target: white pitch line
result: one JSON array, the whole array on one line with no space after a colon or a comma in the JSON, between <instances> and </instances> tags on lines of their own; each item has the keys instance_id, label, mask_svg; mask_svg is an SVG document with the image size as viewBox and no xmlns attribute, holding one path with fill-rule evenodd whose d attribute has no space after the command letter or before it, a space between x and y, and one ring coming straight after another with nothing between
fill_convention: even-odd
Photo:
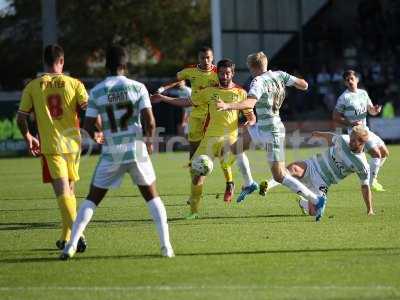
<instances>
[{"instance_id":1,"label":"white pitch line","mask_svg":"<svg viewBox=\"0 0 400 300\"><path fill-rule=\"evenodd\" d=\"M146 285L144 286L70 286L38 286L10 287L0 286L0 292L15 291L47 291L51 290L74 291L138 291L145 290L152 291L150 290L169 291L178 291L197 290L201 289L206 290L253 290L276 289L283 289L287 290L292 289L298 289L333 290L337 289L342 290L382 290L393 291L396 295L399 294L396 287L390 286L383 286L379 285L373 286L341 286L337 285L315 286L288 286L266 285L251 285L247 286L229 285L216 286L214 285L208 286L204 285L196 286L184 285L186 286L150 285Z\"/></svg>"}]
</instances>

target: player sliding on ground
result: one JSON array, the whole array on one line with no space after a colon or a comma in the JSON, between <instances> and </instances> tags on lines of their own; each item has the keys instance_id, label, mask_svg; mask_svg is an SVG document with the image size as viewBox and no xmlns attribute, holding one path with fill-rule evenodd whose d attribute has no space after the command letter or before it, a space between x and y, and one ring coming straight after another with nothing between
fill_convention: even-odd
<instances>
[{"instance_id":1,"label":"player sliding on ground","mask_svg":"<svg viewBox=\"0 0 400 300\"><path fill-rule=\"evenodd\" d=\"M93 176L89 193L81 205L75 222L72 229L72 236L61 255L60 259L65 260L71 258L75 254L78 240L94 214L95 210L107 193L108 189L119 187L125 174L129 174L132 180L138 187L148 206L150 212L156 225L161 245L161 255L167 257L173 257L174 253L170 242L166 211L164 205L157 192L155 182L155 175L149 155L152 151L152 141L155 131L155 124L148 92L144 85L136 81L131 80L124 76L128 61L128 57L124 48L114 46L109 49L106 56L106 67L111 75L94 87L90 92L89 103L84 124L84 128L93 138L94 134L94 126L97 116L101 114L105 143L102 149L102 153ZM141 139L142 134L141 117L144 121L145 143Z\"/></svg>"},{"instance_id":2,"label":"player sliding on ground","mask_svg":"<svg viewBox=\"0 0 400 300\"><path fill-rule=\"evenodd\" d=\"M347 70L343 75L344 82L347 88L338 99L333 115L333 120L340 125L345 127L349 134L354 126L362 124L362 125L367 126L366 117L368 113L373 116L379 115L382 106L376 105L374 106L366 91L358 88L359 79L356 72L352 70ZM371 175L370 180L370 186L373 191L381 192L385 191L382 185L378 182L377 178L379 170L383 165L389 154L389 152L384 142L381 138L371 131L369 131L369 138L365 146L365 150L372 156L369 163Z\"/></svg>"},{"instance_id":3,"label":"player sliding on ground","mask_svg":"<svg viewBox=\"0 0 400 300\"><path fill-rule=\"evenodd\" d=\"M250 86L247 99L243 101L235 103L226 103L221 100L217 103L218 108L224 111L235 110L252 109L256 106L257 114L257 123L253 126L247 127L244 133L242 140L234 145L233 150L235 154L241 153L249 148L251 141L264 147L267 152L267 159L271 165L271 171L274 179L287 187L295 193L303 196L312 202L316 207L316 220L319 221L323 214L326 202L326 197L314 193L297 179L290 175L286 170L284 156L285 127L281 121L279 114L279 110L285 98L285 86L292 86L301 90L307 90L308 86L307 82L303 79L297 78L281 71L267 71L268 61L266 56L262 51L248 56L247 61L248 66L251 73L254 78ZM240 195L238 200L242 202L250 191L244 189Z\"/></svg>"},{"instance_id":4,"label":"player sliding on ground","mask_svg":"<svg viewBox=\"0 0 400 300\"><path fill-rule=\"evenodd\" d=\"M329 147L324 153L315 155L307 160L291 163L287 168L291 175L297 178L315 193L325 197L331 184L336 184L352 173L356 173L360 179L362 195L367 208L367 215L374 215L372 200L372 196L369 179L370 177L369 166L364 152L364 148L369 138L369 133L367 128L362 125L356 125L349 135L338 135L327 132L313 132L312 137L325 139ZM300 196L299 205L302 210L305 214L315 215L315 206L309 201ZM278 184L273 180L268 181L268 191Z\"/></svg>"},{"instance_id":5,"label":"player sliding on ground","mask_svg":"<svg viewBox=\"0 0 400 300\"><path fill-rule=\"evenodd\" d=\"M188 128L189 126L188 138L190 146L190 152L189 159L191 159L204 136L205 129L207 126L208 108L207 99L203 99L199 94L200 90L207 87L218 86L218 79L216 67L213 63L213 52L211 48L207 47L201 47L198 53L198 64L189 66L177 73L177 81L162 86L156 91L160 94L170 88L177 86L181 80L185 80L189 81L191 86L192 92L191 99L194 105L189 117ZM224 195L224 201L230 202L233 196L235 186L234 186L232 170L230 163L223 160L220 161L226 182L226 187Z\"/></svg>"},{"instance_id":6,"label":"player sliding on ground","mask_svg":"<svg viewBox=\"0 0 400 300\"><path fill-rule=\"evenodd\" d=\"M247 98L245 90L239 87L232 81L234 74L235 66L231 60L224 59L218 62L217 69L219 81L219 86L213 87L209 87L199 91L199 97L205 101L209 107L210 121L204 137L192 158L193 159L201 155L207 155L213 159L217 157L226 161L234 162L236 158L238 166L241 171L249 168L248 159L244 153L239 153L235 158L230 155L230 147L238 140L238 111L218 111L216 104L218 100L222 99L228 103L233 103L242 101ZM190 201L191 211L187 218L190 219L198 218L199 205L202 197L202 193L205 177L196 175L192 171L192 180ZM179 99L168 97L161 95L153 95L151 101L161 101L182 107L195 105L191 99ZM259 187L251 178L247 176L245 182L245 186L249 189L255 190ZM244 111L246 117L250 122L256 119L251 108Z\"/></svg>"},{"instance_id":7,"label":"player sliding on ground","mask_svg":"<svg viewBox=\"0 0 400 300\"><path fill-rule=\"evenodd\" d=\"M18 126L27 144L31 155L42 157L43 183L51 183L61 212L62 226L61 236L56 243L57 249L63 249L71 234L71 228L76 216L75 182L80 179L78 174L80 158L80 138L78 113L80 109L86 109L88 96L83 84L78 80L63 74L64 58L64 51L59 45L49 45L44 50L43 58L46 73L28 83L23 91L20 105L17 116ZM32 110L34 112L41 142L29 132L27 121ZM86 243L83 237L78 236L79 242L76 249L82 253L86 248Z\"/></svg>"}]
</instances>

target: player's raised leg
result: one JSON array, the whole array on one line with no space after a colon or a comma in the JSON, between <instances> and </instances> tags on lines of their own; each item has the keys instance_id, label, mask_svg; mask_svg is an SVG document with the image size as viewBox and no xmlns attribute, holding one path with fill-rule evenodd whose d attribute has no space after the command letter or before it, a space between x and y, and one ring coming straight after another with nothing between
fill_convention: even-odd
<instances>
[{"instance_id":1,"label":"player's raised leg","mask_svg":"<svg viewBox=\"0 0 400 300\"><path fill-rule=\"evenodd\" d=\"M383 140L379 138L376 134L370 132L370 136L369 140L366 145L367 150L371 157L369 162L370 168L370 185L372 190L376 192L384 192L385 190L382 185L378 182L377 178L380 170L387 158L389 154L389 152Z\"/></svg>"},{"instance_id":2,"label":"player's raised leg","mask_svg":"<svg viewBox=\"0 0 400 300\"><path fill-rule=\"evenodd\" d=\"M251 172L250 165L247 155L246 156L245 151L249 149L251 141L251 138L249 134L247 129L245 129L242 134L236 142L232 144L231 149L232 153L235 155L238 168L242 176L244 183L242 190L237 199L238 204L239 203L245 200L246 197L258 189L258 184L253 180Z\"/></svg>"}]
</instances>

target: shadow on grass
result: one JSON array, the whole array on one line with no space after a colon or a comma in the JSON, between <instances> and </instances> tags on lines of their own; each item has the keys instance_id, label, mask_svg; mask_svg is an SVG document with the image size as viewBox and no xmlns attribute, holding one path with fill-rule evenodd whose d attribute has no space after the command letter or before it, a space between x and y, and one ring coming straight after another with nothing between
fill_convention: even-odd
<instances>
[{"instance_id":1,"label":"shadow on grass","mask_svg":"<svg viewBox=\"0 0 400 300\"><path fill-rule=\"evenodd\" d=\"M12 197L0 198L0 201L15 201L36 200L52 200L56 201L54 196L46 196L44 197ZM183 201L189 197L189 190L188 192L182 193L161 193L160 196L161 198L166 197L179 197ZM142 196L139 194L125 194L123 195L107 195L105 199L106 200L109 198L138 198L142 199ZM203 196L209 196L214 197L218 194L221 195L224 193L220 192L214 192L212 193L204 193ZM83 195L76 195L76 198L81 200L85 199L86 195L87 194Z\"/></svg>"},{"instance_id":2,"label":"shadow on grass","mask_svg":"<svg viewBox=\"0 0 400 300\"><path fill-rule=\"evenodd\" d=\"M180 224L181 225L191 225L195 222L198 222L204 220L220 220L249 219L272 218L297 218L299 217L304 218L304 215L286 214L276 214L274 215L233 216L215 216L203 217L195 221L191 220L187 220L183 217L173 218L169 218L168 221L170 223L174 223L182 221L189 222ZM0 231L24 230L43 229L56 229L60 228L60 222L9 222L5 223L0 223ZM93 220L89 223L92 225L108 225L130 223L151 223L154 221L149 218L145 219L133 219L117 220L113 219L109 220ZM283 223L288 221L282 220Z\"/></svg>"},{"instance_id":3,"label":"shadow on grass","mask_svg":"<svg viewBox=\"0 0 400 300\"><path fill-rule=\"evenodd\" d=\"M215 256L245 255L254 255L277 254L290 254L313 253L348 252L360 252L362 253L380 251L387 251L400 250L400 247L368 247L364 248L336 248L314 249L293 249L271 250L240 251L224 252L212 252L190 253L177 253L177 257ZM133 254L131 255L97 256L87 256L84 254L77 254L72 261L101 260L135 259L164 259L159 255L153 254L137 255ZM10 264L21 263L61 262L58 260L58 256L53 257L20 258L0 259L0 263L6 263ZM395 253L394 255L399 255L399 253ZM39 249L32 249L36 251Z\"/></svg>"}]
</instances>

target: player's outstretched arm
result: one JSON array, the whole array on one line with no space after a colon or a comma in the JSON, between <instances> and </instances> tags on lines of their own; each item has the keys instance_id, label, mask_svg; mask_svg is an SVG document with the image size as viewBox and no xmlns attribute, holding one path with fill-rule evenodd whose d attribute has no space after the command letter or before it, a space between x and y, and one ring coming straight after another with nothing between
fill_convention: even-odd
<instances>
[{"instance_id":1,"label":"player's outstretched arm","mask_svg":"<svg viewBox=\"0 0 400 300\"><path fill-rule=\"evenodd\" d=\"M372 200L372 194L369 185L361 185L361 190L364 202L365 202L367 209L367 214L370 215L374 215Z\"/></svg>"},{"instance_id":2,"label":"player's outstretched arm","mask_svg":"<svg viewBox=\"0 0 400 300\"><path fill-rule=\"evenodd\" d=\"M170 97L163 95L159 94L155 94L150 97L152 103L158 103L163 102L174 106L181 107L187 107L194 106L193 102L188 98L176 98Z\"/></svg>"},{"instance_id":3,"label":"player's outstretched arm","mask_svg":"<svg viewBox=\"0 0 400 300\"><path fill-rule=\"evenodd\" d=\"M32 136L29 131L27 119L28 119L29 115L25 113L19 112L17 114L17 119L16 119L18 127L21 133L25 140L30 153L34 156L36 156L40 154L40 144L39 140Z\"/></svg>"},{"instance_id":4,"label":"player's outstretched arm","mask_svg":"<svg viewBox=\"0 0 400 300\"><path fill-rule=\"evenodd\" d=\"M257 101L258 100L254 97L249 96L247 99L240 102L232 103L226 103L220 99L218 100L216 104L219 111L234 110L240 110L253 109Z\"/></svg>"},{"instance_id":5,"label":"player's outstretched arm","mask_svg":"<svg viewBox=\"0 0 400 300\"><path fill-rule=\"evenodd\" d=\"M296 79L293 85L294 87L300 90L306 91L308 89L308 85L307 81L304 81L306 80L300 78L296 78Z\"/></svg>"},{"instance_id":6,"label":"player's outstretched arm","mask_svg":"<svg viewBox=\"0 0 400 300\"><path fill-rule=\"evenodd\" d=\"M181 81L182 80L178 80L170 83L165 84L161 86L157 89L157 94L161 94L165 91L178 85Z\"/></svg>"},{"instance_id":7,"label":"player's outstretched arm","mask_svg":"<svg viewBox=\"0 0 400 300\"><path fill-rule=\"evenodd\" d=\"M149 154L153 154L153 144L156 128L156 124L154 116L151 108L146 107L141 110L141 117L143 121L144 125L144 134L146 146Z\"/></svg>"}]
</instances>

